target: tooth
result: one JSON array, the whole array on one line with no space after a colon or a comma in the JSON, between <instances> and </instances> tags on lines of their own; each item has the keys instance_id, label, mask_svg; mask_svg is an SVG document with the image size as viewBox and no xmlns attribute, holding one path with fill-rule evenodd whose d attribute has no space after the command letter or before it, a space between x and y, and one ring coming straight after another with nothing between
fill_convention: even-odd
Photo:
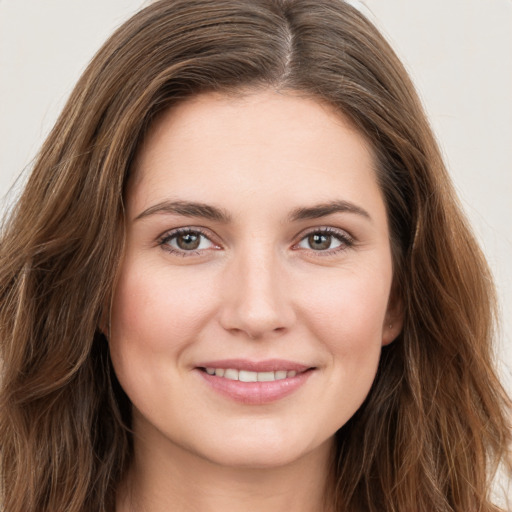
<instances>
[{"instance_id":1,"label":"tooth","mask_svg":"<svg viewBox=\"0 0 512 512\"><path fill-rule=\"evenodd\" d=\"M257 375L257 380L260 382L264 382L273 381L275 380L275 376L274 372L270 371L272 372L258 372Z\"/></svg>"},{"instance_id":2,"label":"tooth","mask_svg":"<svg viewBox=\"0 0 512 512\"><path fill-rule=\"evenodd\" d=\"M226 369L223 376L228 379L231 380L238 380L239 378L239 371L235 369Z\"/></svg>"},{"instance_id":3,"label":"tooth","mask_svg":"<svg viewBox=\"0 0 512 512\"><path fill-rule=\"evenodd\" d=\"M239 380L243 382L257 382L258 378L258 376L257 372L248 371L240 370L239 373Z\"/></svg>"},{"instance_id":4,"label":"tooth","mask_svg":"<svg viewBox=\"0 0 512 512\"><path fill-rule=\"evenodd\" d=\"M230 380L238 380L242 382L269 382L277 380L281 380L287 378L292 378L296 376L298 372L293 370L289 371L284 370L280 370L273 372L257 372L233 369L215 368L207 367L205 369L208 374L226 378Z\"/></svg>"}]
</instances>

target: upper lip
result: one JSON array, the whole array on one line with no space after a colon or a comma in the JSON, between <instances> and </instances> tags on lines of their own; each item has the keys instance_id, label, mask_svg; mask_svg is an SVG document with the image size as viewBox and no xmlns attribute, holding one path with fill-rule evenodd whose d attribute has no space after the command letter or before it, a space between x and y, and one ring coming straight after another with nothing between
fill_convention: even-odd
<instances>
[{"instance_id":1,"label":"upper lip","mask_svg":"<svg viewBox=\"0 0 512 512\"><path fill-rule=\"evenodd\" d=\"M259 372L284 371L282 370L290 371L303 372L313 367L309 366L292 361L280 359L271 359L259 361L254 361L243 359L225 359L223 360L207 361L199 364L195 367L202 368L231 369Z\"/></svg>"}]
</instances>

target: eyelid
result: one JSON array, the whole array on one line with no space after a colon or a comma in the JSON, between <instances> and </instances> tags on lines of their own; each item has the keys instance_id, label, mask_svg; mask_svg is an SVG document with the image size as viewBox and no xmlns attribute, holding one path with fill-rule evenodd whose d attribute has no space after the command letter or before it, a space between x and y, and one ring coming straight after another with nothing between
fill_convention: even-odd
<instances>
[{"instance_id":1,"label":"eyelid","mask_svg":"<svg viewBox=\"0 0 512 512\"><path fill-rule=\"evenodd\" d=\"M198 226L185 226L181 227L175 228L166 231L157 238L157 244L164 250L172 254L186 257L187 256L196 256L211 250L219 250L222 248L220 243L215 240L217 237L208 229ZM196 233L210 241L213 247L207 249L185 250L178 249L171 246L167 243L173 238L180 234Z\"/></svg>"},{"instance_id":2,"label":"eyelid","mask_svg":"<svg viewBox=\"0 0 512 512\"><path fill-rule=\"evenodd\" d=\"M218 250L222 249L222 244L218 242L218 237L208 229L200 226L184 226L168 230L161 234L157 239L157 243L164 250L172 254L183 256L196 256L211 250ZM296 238L297 241L292 245L292 250L297 250L306 251L320 257L332 255L346 250L352 247L356 242L355 238L348 232L343 229L330 226L316 226L303 230ZM187 250L178 249L170 246L167 242L178 235L188 233L197 233L210 241L213 247L205 249ZM332 236L341 242L341 245L332 249L320 250L308 249L299 247L299 244L308 236L316 233Z\"/></svg>"},{"instance_id":3,"label":"eyelid","mask_svg":"<svg viewBox=\"0 0 512 512\"><path fill-rule=\"evenodd\" d=\"M356 240L350 233L343 229L332 227L334 226L315 226L302 231L298 236L298 241L293 244L292 249L308 251L308 252L320 257L332 255L346 250L354 246L356 242ZM320 250L308 249L300 248L299 245L306 237L316 233L333 236L343 243L340 246L332 249Z\"/></svg>"}]
</instances>

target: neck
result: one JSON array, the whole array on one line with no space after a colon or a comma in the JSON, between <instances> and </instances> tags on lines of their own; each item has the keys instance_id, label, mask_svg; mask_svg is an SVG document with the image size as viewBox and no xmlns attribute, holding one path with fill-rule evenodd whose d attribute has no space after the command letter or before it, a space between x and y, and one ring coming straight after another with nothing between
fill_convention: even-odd
<instances>
[{"instance_id":1,"label":"neck","mask_svg":"<svg viewBox=\"0 0 512 512\"><path fill-rule=\"evenodd\" d=\"M174 444L163 448L153 449L154 444L136 438L134 445L134 460L119 490L117 512L211 512L221 510L252 512L266 511L271 512L330 512L325 497L330 490L332 439L297 460L282 465L267 467L231 467L218 464Z\"/></svg>"}]
</instances>

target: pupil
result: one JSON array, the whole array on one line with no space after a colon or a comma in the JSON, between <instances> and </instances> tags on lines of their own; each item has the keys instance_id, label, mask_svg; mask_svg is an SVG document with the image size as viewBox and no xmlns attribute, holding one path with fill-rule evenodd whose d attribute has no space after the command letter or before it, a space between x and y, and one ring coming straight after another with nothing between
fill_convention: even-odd
<instances>
[{"instance_id":1,"label":"pupil","mask_svg":"<svg viewBox=\"0 0 512 512\"><path fill-rule=\"evenodd\" d=\"M313 234L308 237L308 240L311 247L316 250L324 250L329 248L331 243L331 235L318 234Z\"/></svg>"},{"instance_id":2,"label":"pupil","mask_svg":"<svg viewBox=\"0 0 512 512\"><path fill-rule=\"evenodd\" d=\"M192 233L189 233L178 236L177 241L178 246L182 249L187 250L193 250L198 248L200 243L200 236Z\"/></svg>"}]
</instances>

